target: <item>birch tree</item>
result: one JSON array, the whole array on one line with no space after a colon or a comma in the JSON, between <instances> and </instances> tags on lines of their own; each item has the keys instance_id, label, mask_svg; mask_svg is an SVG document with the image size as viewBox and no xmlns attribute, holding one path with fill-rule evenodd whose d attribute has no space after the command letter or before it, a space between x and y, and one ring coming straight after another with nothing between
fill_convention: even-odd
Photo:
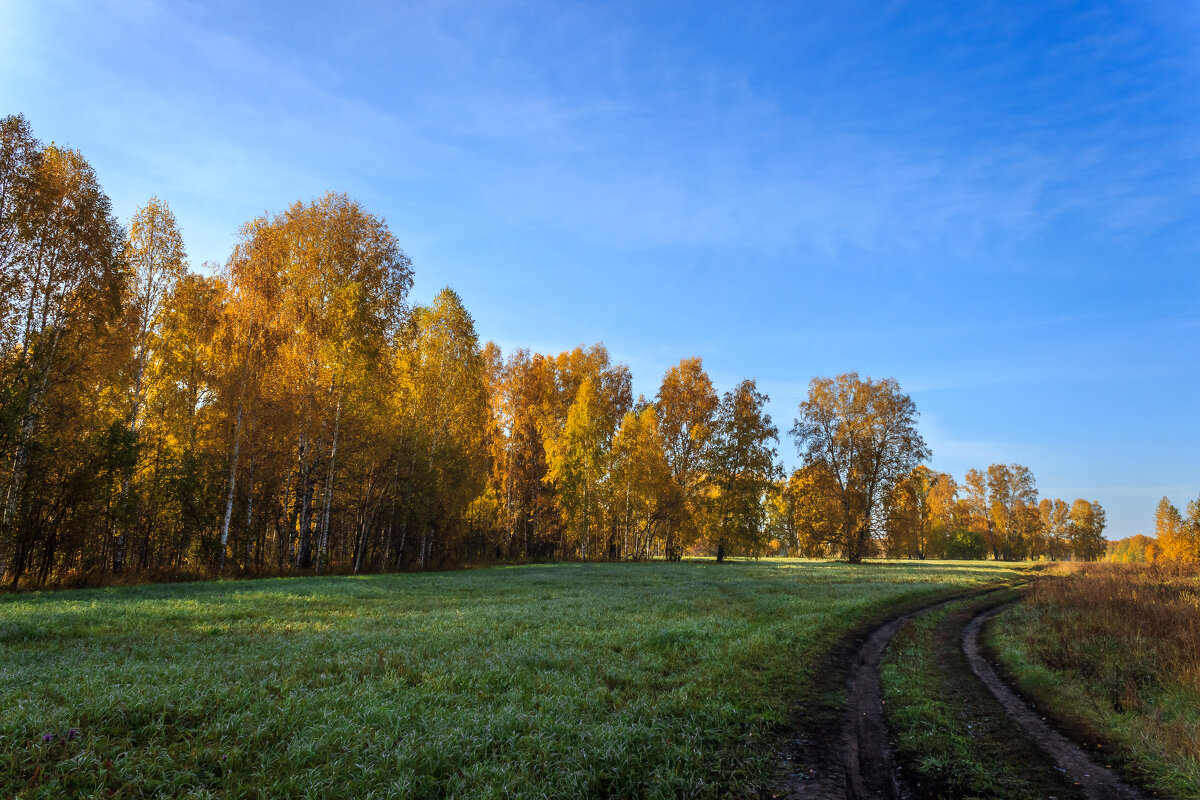
<instances>
[{"instance_id":1,"label":"birch tree","mask_svg":"<svg viewBox=\"0 0 1200 800\"><path fill-rule=\"evenodd\" d=\"M165 302L187 270L185 247L175 218L167 204L153 196L147 203L136 211L130 224L123 254L128 273L123 300L130 354L127 423L131 445L136 455L139 449L139 433L147 391L148 371L153 358ZM119 529L113 555L113 572L122 572L128 525L123 523ZM122 505L127 504L136 461L134 469L122 476L120 498Z\"/></svg>"},{"instance_id":2,"label":"birch tree","mask_svg":"<svg viewBox=\"0 0 1200 800\"><path fill-rule=\"evenodd\" d=\"M729 554L740 553L759 556L765 548L765 498L774 490L777 471L776 450L772 445L778 438L778 432L765 408L770 397L758 391L755 381L747 379L723 396L716 413L711 443L706 451L706 478L712 498L713 513L711 535L719 564Z\"/></svg>"},{"instance_id":3,"label":"birch tree","mask_svg":"<svg viewBox=\"0 0 1200 800\"><path fill-rule=\"evenodd\" d=\"M719 400L700 358L688 358L671 367L663 377L656 400L664 450L674 483L678 486L679 499L668 522L669 550L678 555L699 536L706 523L705 493L703 489L704 461L713 432Z\"/></svg>"},{"instance_id":4,"label":"birch tree","mask_svg":"<svg viewBox=\"0 0 1200 800\"><path fill-rule=\"evenodd\" d=\"M885 501L900 480L931 454L916 427L917 411L914 403L894 379L862 379L853 371L834 378L816 378L810 383L808 397L799 407L800 414L791 431L805 465L820 465L834 481L840 526L838 537L842 553L852 563L859 563L869 553L873 538L882 532Z\"/></svg>"}]
</instances>

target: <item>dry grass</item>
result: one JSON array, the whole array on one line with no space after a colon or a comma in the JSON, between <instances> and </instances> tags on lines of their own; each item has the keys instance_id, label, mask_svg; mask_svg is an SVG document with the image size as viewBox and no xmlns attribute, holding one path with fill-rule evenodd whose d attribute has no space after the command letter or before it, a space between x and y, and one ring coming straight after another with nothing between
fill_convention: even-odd
<instances>
[{"instance_id":1,"label":"dry grass","mask_svg":"<svg viewBox=\"0 0 1200 800\"><path fill-rule=\"evenodd\" d=\"M1057 634L1052 646L1043 647L1041 654L1049 666L1077 670L1082 676L1099 681L1116 710L1144 708L1144 695L1171 684L1200 691L1200 569L1191 565L1077 564L1058 580L1039 581L1030 591L1029 603L1054 612L1048 620L1048 627ZM1200 748L1191 754L1200 757Z\"/></svg>"},{"instance_id":2,"label":"dry grass","mask_svg":"<svg viewBox=\"0 0 1200 800\"><path fill-rule=\"evenodd\" d=\"M1003 615L991 639L999 655L1026 690L1068 724L1075 725L1116 746L1149 783L1180 796L1200 798L1200 567L1181 565L1101 563L1060 567L1055 576L1037 582L1029 591L1028 602Z\"/></svg>"}]
</instances>

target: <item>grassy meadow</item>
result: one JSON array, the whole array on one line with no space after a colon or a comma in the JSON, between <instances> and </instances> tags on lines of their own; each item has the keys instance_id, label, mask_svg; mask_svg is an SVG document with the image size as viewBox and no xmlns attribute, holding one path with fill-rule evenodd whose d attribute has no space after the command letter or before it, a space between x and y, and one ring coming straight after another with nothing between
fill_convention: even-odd
<instances>
[{"instance_id":1,"label":"grassy meadow","mask_svg":"<svg viewBox=\"0 0 1200 800\"><path fill-rule=\"evenodd\" d=\"M774 743L817 658L845 630L904 601L1013 577L1013 569L984 563L847 564L764 559L743 563L561 564L446 573L231 581L0 596L0 795L24 798L103 795L113 797L690 797L747 796L774 775Z\"/></svg>"},{"instance_id":2,"label":"grassy meadow","mask_svg":"<svg viewBox=\"0 0 1200 800\"><path fill-rule=\"evenodd\" d=\"M1083 741L1092 742L1166 796L1200 800L1200 570L1193 566L1117 564L1094 564L1063 568L1060 575L1036 582L1025 601L1002 613L993 624L986 641L1023 692Z\"/></svg>"}]
</instances>

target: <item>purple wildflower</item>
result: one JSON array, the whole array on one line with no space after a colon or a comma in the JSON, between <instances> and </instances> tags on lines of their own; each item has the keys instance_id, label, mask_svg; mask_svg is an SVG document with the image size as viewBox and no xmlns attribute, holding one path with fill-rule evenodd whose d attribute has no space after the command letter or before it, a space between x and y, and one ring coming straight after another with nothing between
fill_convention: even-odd
<instances>
[{"instance_id":1,"label":"purple wildflower","mask_svg":"<svg viewBox=\"0 0 1200 800\"><path fill-rule=\"evenodd\" d=\"M79 730L75 728L69 728L67 735L68 740L73 740L79 736Z\"/></svg>"},{"instance_id":2,"label":"purple wildflower","mask_svg":"<svg viewBox=\"0 0 1200 800\"><path fill-rule=\"evenodd\" d=\"M49 743L54 739L53 734L47 733L42 735L41 739L43 743Z\"/></svg>"}]
</instances>

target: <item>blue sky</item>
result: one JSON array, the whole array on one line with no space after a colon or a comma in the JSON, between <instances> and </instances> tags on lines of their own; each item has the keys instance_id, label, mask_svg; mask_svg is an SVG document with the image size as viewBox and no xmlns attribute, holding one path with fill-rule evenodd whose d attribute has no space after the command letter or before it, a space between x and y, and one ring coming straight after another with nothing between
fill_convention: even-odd
<instances>
[{"instance_id":1,"label":"blue sky","mask_svg":"<svg viewBox=\"0 0 1200 800\"><path fill-rule=\"evenodd\" d=\"M92 162L123 220L153 193L175 208L194 264L224 260L242 221L331 190L345 191L385 218L415 262L417 301L450 284L464 297L483 338L551 353L600 339L634 370L636 390L651 396L670 363L698 354L722 390L750 375L770 394L785 460L797 460L787 430L811 377L848 371L896 377L917 403L936 466L960 478L968 467L1014 461L1030 466L1044 495L1098 499L1108 510L1112 538L1151 530L1154 504L1165 494L1181 505L1200 492L1197 346L1200 342L1200 8L1187 3L961 2L779 3L297 3L0 0L0 113L25 112L40 137L80 148Z\"/></svg>"}]
</instances>

